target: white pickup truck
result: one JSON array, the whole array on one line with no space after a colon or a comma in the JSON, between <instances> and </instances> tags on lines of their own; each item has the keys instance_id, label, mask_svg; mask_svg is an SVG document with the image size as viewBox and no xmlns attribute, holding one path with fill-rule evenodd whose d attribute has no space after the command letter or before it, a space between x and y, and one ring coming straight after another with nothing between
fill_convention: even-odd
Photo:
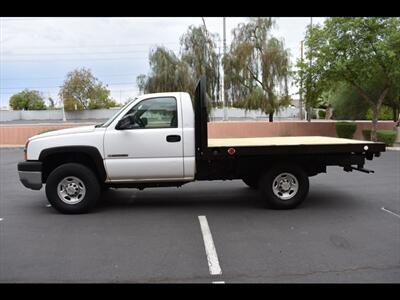
<instances>
[{"instance_id":1,"label":"white pickup truck","mask_svg":"<svg viewBox=\"0 0 400 300\"><path fill-rule=\"evenodd\" d=\"M17 164L20 180L24 186L39 191L44 183L48 200L54 208L63 213L83 213L93 209L103 190L109 187L129 187L142 189L147 187L178 186L197 180L226 180L241 179L251 188L259 189L261 198L269 208L286 209L297 207L306 197L309 189L308 177L326 171L326 167L332 165L342 166L345 171L357 170L369 173L373 172L364 168L365 159L371 160L385 150L385 144L354 140L325 137L272 137L221 139L208 139L207 128L208 116L205 89L205 77L201 77L196 87L194 103L186 92L148 94L138 97L127 104L113 117L103 124L53 131L33 136L27 141L25 149L25 160Z\"/></svg>"}]
</instances>

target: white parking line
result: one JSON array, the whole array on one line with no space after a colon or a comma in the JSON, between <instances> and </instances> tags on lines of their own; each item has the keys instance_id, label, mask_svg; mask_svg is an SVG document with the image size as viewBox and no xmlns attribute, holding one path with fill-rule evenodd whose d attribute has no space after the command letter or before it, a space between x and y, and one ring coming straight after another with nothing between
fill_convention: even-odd
<instances>
[{"instance_id":1,"label":"white parking line","mask_svg":"<svg viewBox=\"0 0 400 300\"><path fill-rule=\"evenodd\" d=\"M211 233L209 227L207 220L205 216L198 216L202 233L203 238L206 252L209 269L211 275L221 275L222 271L220 267L218 258L217 254Z\"/></svg>"},{"instance_id":2,"label":"white parking line","mask_svg":"<svg viewBox=\"0 0 400 300\"><path fill-rule=\"evenodd\" d=\"M3 221L3 218L0 218L0 221Z\"/></svg>"},{"instance_id":3,"label":"white parking line","mask_svg":"<svg viewBox=\"0 0 400 300\"><path fill-rule=\"evenodd\" d=\"M384 212L385 211L400 218L400 215L397 214L383 207L381 208Z\"/></svg>"},{"instance_id":4,"label":"white parking line","mask_svg":"<svg viewBox=\"0 0 400 300\"><path fill-rule=\"evenodd\" d=\"M216 284L225 284L225 281L214 281L211 283Z\"/></svg>"}]
</instances>

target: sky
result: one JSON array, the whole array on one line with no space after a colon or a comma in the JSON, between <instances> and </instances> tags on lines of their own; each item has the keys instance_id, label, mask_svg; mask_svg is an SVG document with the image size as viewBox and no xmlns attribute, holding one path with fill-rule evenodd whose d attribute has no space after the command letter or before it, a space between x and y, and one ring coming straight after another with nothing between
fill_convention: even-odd
<instances>
[{"instance_id":1,"label":"sky","mask_svg":"<svg viewBox=\"0 0 400 300\"><path fill-rule=\"evenodd\" d=\"M190 25L198 26L203 24L202 17L130 17L93 17L89 18L67 17L39 17L35 18L21 17L1 17L0 22L0 108L8 107L9 97L25 88L40 90L45 98L52 97L59 104L58 92L68 72L81 67L89 68L96 77L111 90L111 96L118 102L123 103L129 98L137 95L136 76L140 74L148 74L150 70L148 60L149 50L157 46L164 46L178 54L180 49L179 39L187 30ZM283 39L290 52L292 65L300 56L300 46L305 34L306 26L310 24L310 17L275 17L276 25L272 32L275 37ZM223 17L204 17L208 31L219 35L220 39L219 45L222 53ZM228 49L232 38L232 31L238 24L247 22L249 18L237 17L226 17L226 41ZM313 17L313 24L322 24L325 18ZM295 98L298 88L292 85L290 92Z\"/></svg>"}]
</instances>

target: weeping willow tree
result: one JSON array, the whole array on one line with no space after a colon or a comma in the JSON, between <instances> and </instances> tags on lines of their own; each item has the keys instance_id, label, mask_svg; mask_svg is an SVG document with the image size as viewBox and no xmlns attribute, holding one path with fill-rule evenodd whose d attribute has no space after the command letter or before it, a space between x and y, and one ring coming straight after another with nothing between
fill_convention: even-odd
<instances>
[{"instance_id":1,"label":"weeping willow tree","mask_svg":"<svg viewBox=\"0 0 400 300\"><path fill-rule=\"evenodd\" d=\"M234 37L230 48L230 52L225 56L223 60L225 79L225 87L233 102L236 102L236 106L247 110L254 109L260 109L263 113L268 114L270 122L273 122L274 113L278 112L280 109L289 105L291 100L288 91L288 77L290 73L289 54L287 49L285 49L283 42L271 36L270 32L274 24L273 18L251 18L247 24L240 24L233 31Z\"/></svg>"},{"instance_id":2,"label":"weeping willow tree","mask_svg":"<svg viewBox=\"0 0 400 300\"><path fill-rule=\"evenodd\" d=\"M218 36L207 31L205 26L194 27L196 26L190 26L185 34L180 38L181 46L181 60L189 66L191 78L195 81L200 78L201 75L205 75L207 79L207 92L210 98L214 100L214 102L219 100L220 85L219 82L219 59L216 50L216 45L215 41Z\"/></svg>"},{"instance_id":3,"label":"weeping willow tree","mask_svg":"<svg viewBox=\"0 0 400 300\"><path fill-rule=\"evenodd\" d=\"M142 74L137 77L136 81L140 91L146 93L169 92L174 92L178 91L187 92L193 95L193 87L194 83L190 75L189 66L178 58L173 51L171 51L163 47L157 47L152 50L149 56L149 61L151 70L149 76Z\"/></svg>"},{"instance_id":4,"label":"weeping willow tree","mask_svg":"<svg viewBox=\"0 0 400 300\"><path fill-rule=\"evenodd\" d=\"M158 47L152 50L149 55L150 73L147 75L141 74L135 79L140 92L149 93L177 91L187 92L193 96L195 84L202 74L207 76L207 93L210 99L218 101L219 97L219 62L215 42L216 36L208 32L204 26L195 27L191 25L187 31L180 39L181 49L179 58L174 52L162 47Z\"/></svg>"}]
</instances>

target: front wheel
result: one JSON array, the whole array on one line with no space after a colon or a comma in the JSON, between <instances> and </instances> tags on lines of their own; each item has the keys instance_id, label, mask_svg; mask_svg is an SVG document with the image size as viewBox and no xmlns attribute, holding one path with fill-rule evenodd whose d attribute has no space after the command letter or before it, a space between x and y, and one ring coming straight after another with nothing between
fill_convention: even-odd
<instances>
[{"instance_id":1,"label":"front wheel","mask_svg":"<svg viewBox=\"0 0 400 300\"><path fill-rule=\"evenodd\" d=\"M309 181L307 173L301 167L293 165L285 165L279 166L280 165L273 167L262 176L259 182L259 187L262 199L268 207L276 209L291 209L296 207L302 203L307 196L309 189Z\"/></svg>"},{"instance_id":2,"label":"front wheel","mask_svg":"<svg viewBox=\"0 0 400 300\"><path fill-rule=\"evenodd\" d=\"M53 207L62 213L69 214L76 214L89 212L96 204L100 196L101 191L101 187L96 176L91 169L81 164L75 163L67 163L58 167L51 172L47 179L46 186L46 193L48 200Z\"/></svg>"}]
</instances>

